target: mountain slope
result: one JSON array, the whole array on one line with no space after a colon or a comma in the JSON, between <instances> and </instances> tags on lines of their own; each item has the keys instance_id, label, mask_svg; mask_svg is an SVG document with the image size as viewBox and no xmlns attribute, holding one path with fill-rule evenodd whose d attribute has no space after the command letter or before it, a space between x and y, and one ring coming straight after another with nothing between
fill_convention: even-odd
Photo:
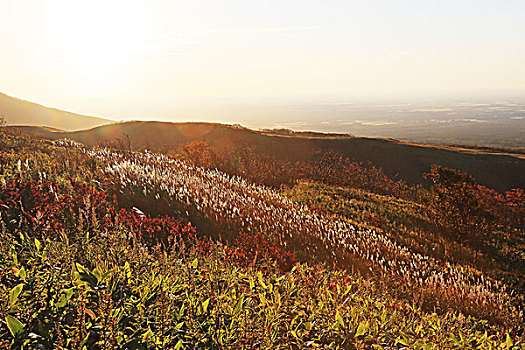
<instances>
[{"instance_id":1,"label":"mountain slope","mask_svg":"<svg viewBox=\"0 0 525 350\"><path fill-rule=\"evenodd\" d=\"M117 140L123 145L130 145L133 150L147 149L170 153L182 144L194 141L204 141L219 149L230 149L247 145L255 148L257 152L269 154L290 161L306 160L314 156L316 150L326 151L333 150L357 161L369 161L384 169L387 175L399 178L411 184L424 183L423 174L429 171L432 163L468 172L476 178L479 183L501 191L516 187L525 188L525 157L521 154L500 153L488 150L471 150L458 148L411 144L392 140L350 137L346 138L336 137L332 138L294 137L270 135L247 129L218 124L206 123L129 122L72 132L55 132L40 128L26 128L24 129L52 139L69 138L87 145L103 145Z\"/></svg>"},{"instance_id":2,"label":"mountain slope","mask_svg":"<svg viewBox=\"0 0 525 350\"><path fill-rule=\"evenodd\" d=\"M47 107L41 105L16 98L0 93L0 116L4 117L8 125L34 125L43 126L66 130L76 130L90 128L110 123L112 122L106 119L95 117L81 115Z\"/></svg>"}]
</instances>

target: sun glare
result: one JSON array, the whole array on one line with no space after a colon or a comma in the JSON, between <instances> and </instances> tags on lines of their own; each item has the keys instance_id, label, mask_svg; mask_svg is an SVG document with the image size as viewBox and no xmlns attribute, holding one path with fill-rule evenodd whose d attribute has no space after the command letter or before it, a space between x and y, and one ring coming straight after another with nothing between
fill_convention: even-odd
<instances>
[{"instance_id":1,"label":"sun glare","mask_svg":"<svg viewBox=\"0 0 525 350\"><path fill-rule=\"evenodd\" d=\"M92 89L92 84L109 83L113 85L115 81L124 77L126 70L131 69L133 53L138 52L141 17L140 11L127 3L116 1L91 1L87 2L67 1L60 1L53 9L49 22L50 32L48 36L51 44L60 57L61 68L71 81L88 89Z\"/></svg>"}]
</instances>

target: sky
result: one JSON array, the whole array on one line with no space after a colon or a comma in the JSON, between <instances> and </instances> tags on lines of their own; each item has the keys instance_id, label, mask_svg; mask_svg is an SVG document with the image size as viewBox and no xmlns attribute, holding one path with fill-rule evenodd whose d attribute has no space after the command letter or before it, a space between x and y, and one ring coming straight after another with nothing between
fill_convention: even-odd
<instances>
[{"instance_id":1,"label":"sky","mask_svg":"<svg viewBox=\"0 0 525 350\"><path fill-rule=\"evenodd\" d=\"M173 0L16 0L0 0L0 92L70 111L118 119L174 119L193 116L211 118L235 105L339 100L403 98L409 100L425 96L456 96L525 95L525 1L521 0L397 0L340 1L336 0L262 0L183 1Z\"/></svg>"}]
</instances>

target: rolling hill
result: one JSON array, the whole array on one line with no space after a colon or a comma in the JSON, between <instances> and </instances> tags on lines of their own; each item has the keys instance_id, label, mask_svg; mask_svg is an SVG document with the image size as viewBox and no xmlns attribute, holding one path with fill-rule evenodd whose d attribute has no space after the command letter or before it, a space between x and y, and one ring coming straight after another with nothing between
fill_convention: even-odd
<instances>
[{"instance_id":1,"label":"rolling hill","mask_svg":"<svg viewBox=\"0 0 525 350\"><path fill-rule=\"evenodd\" d=\"M525 188L525 157L518 153L504 153L500 150L484 149L471 149L425 145L400 142L395 140L352 137L313 137L273 135L240 127L208 123L139 122L135 121L101 126L92 129L69 132L60 132L43 128L25 127L19 129L51 139L68 138L90 146L101 145L117 141L136 150L148 149L168 153L172 152L179 145L193 141L204 141L218 149L232 149L246 145L252 147L258 152L277 156L288 161L309 160L317 150L325 151L333 150L356 161L370 161L375 165L384 169L387 175L401 179L411 184L424 183L423 174L429 171L432 163L468 172L474 176L479 183L500 191L518 187Z\"/></svg>"},{"instance_id":2,"label":"rolling hill","mask_svg":"<svg viewBox=\"0 0 525 350\"><path fill-rule=\"evenodd\" d=\"M0 117L4 117L8 125L35 125L71 131L90 128L110 123L112 122L106 119L95 117L81 115L43 106L38 104L16 98L0 93Z\"/></svg>"}]
</instances>

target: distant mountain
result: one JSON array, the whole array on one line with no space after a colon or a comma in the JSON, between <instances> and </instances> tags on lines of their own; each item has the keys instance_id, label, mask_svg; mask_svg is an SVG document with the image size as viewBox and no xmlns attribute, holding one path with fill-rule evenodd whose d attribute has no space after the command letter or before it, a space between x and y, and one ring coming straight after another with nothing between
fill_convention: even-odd
<instances>
[{"instance_id":1,"label":"distant mountain","mask_svg":"<svg viewBox=\"0 0 525 350\"><path fill-rule=\"evenodd\" d=\"M38 104L26 101L0 93L0 117L4 117L8 125L25 125L42 126L70 131L91 128L111 123L113 122L109 120L101 118L81 115L43 106Z\"/></svg>"},{"instance_id":2,"label":"distant mountain","mask_svg":"<svg viewBox=\"0 0 525 350\"><path fill-rule=\"evenodd\" d=\"M525 155L517 153L505 153L501 150L493 149L469 149L446 146L436 146L407 143L389 139L379 139L355 137L311 137L269 134L240 127L211 123L185 123L147 122L134 122L116 123L91 129L72 132L59 132L44 128L33 128L27 127L18 129L52 139L69 138L90 146L113 144L137 150L147 149L167 153L172 152L181 144L193 141L205 141L217 149L223 149L247 146L252 147L258 152L272 155L288 161L301 161L313 157L315 151L324 151L333 150L356 161L370 161L375 165L384 169L387 175L415 184L424 182L423 174L429 171L433 163L468 172L481 184L501 191L516 187L525 188Z\"/></svg>"}]
</instances>

